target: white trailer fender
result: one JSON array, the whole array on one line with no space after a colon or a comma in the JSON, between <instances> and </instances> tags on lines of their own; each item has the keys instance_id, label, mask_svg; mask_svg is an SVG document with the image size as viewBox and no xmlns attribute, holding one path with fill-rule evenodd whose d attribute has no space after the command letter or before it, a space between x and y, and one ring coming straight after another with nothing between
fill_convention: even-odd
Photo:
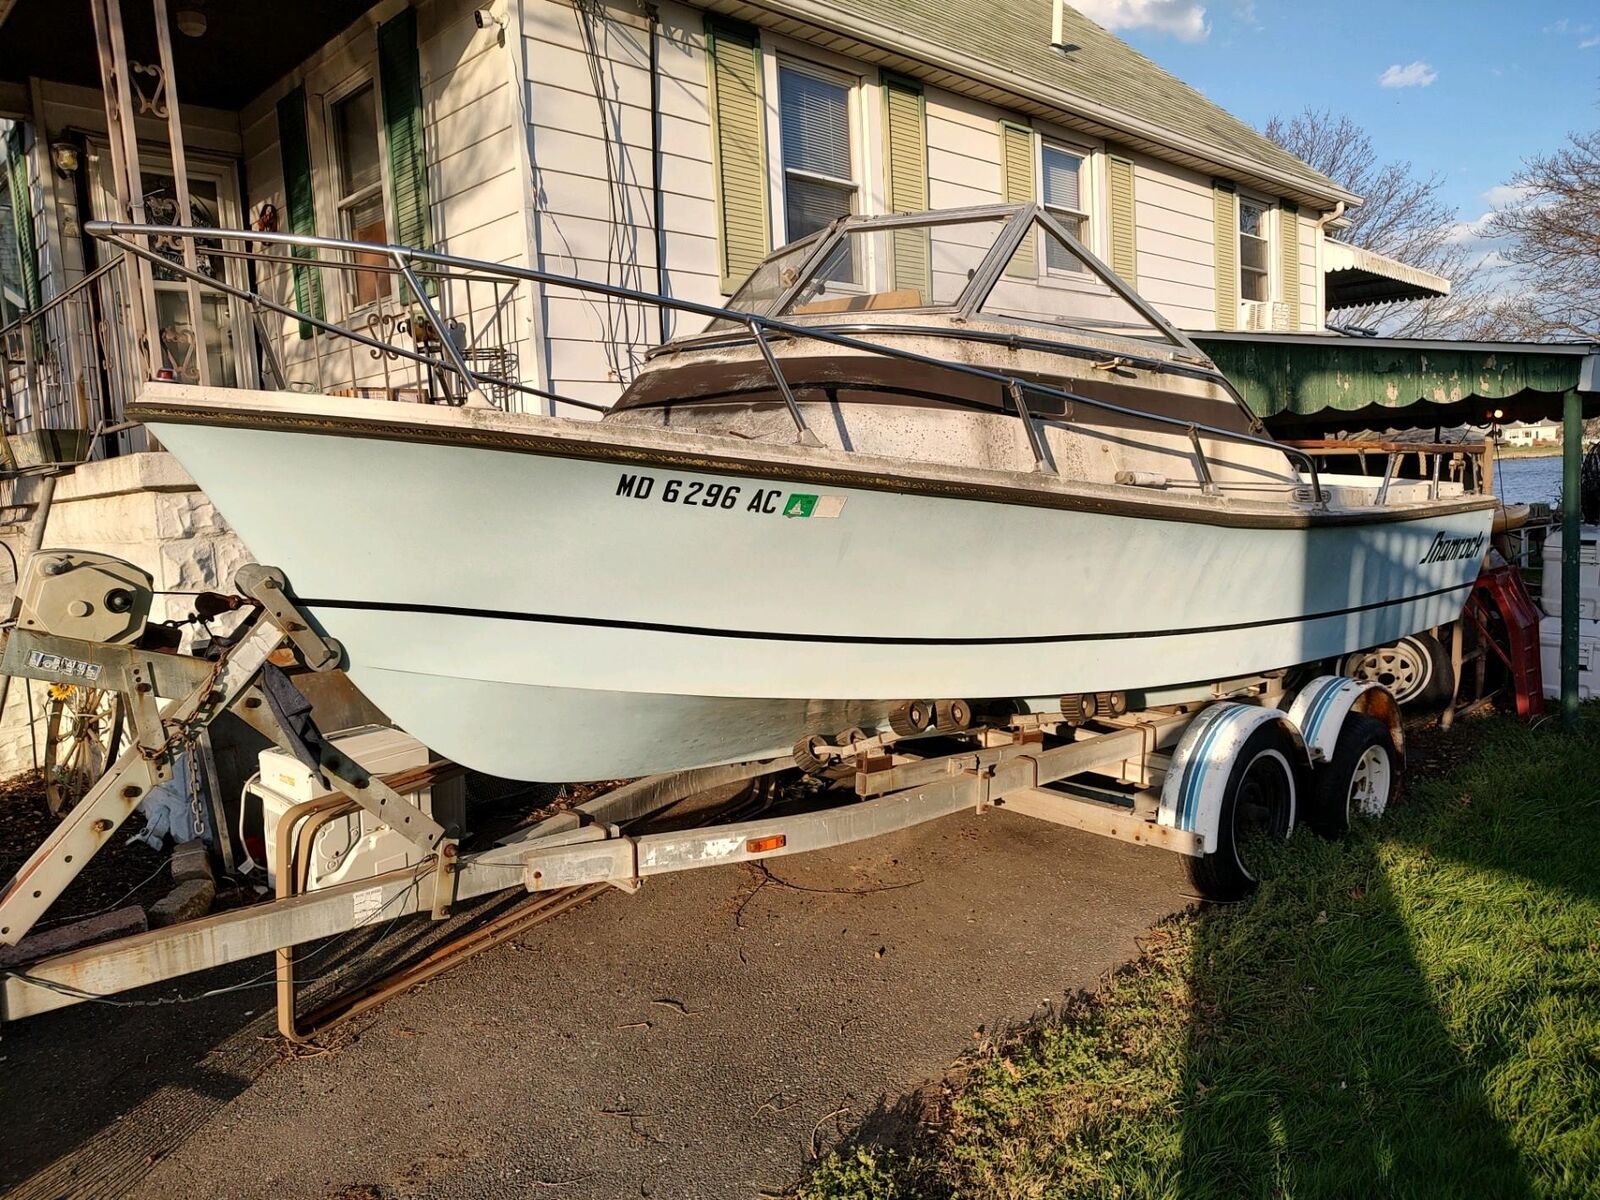
<instances>
[{"instance_id":1,"label":"white trailer fender","mask_svg":"<svg viewBox=\"0 0 1600 1200\"><path fill-rule=\"evenodd\" d=\"M1339 676L1323 676L1315 679L1300 690L1289 710L1289 719L1300 732L1313 762L1322 763L1331 759L1346 718L1353 711L1372 716L1385 722L1390 731L1396 750L1403 754L1403 732L1398 705L1389 691L1380 683Z\"/></svg>"},{"instance_id":2,"label":"white trailer fender","mask_svg":"<svg viewBox=\"0 0 1600 1200\"><path fill-rule=\"evenodd\" d=\"M1238 751L1260 725L1278 721L1295 745L1300 767L1307 768L1311 763L1297 725L1280 709L1226 702L1207 707L1188 727L1175 750L1163 786L1157 823L1200 835L1209 854L1216 849L1223 796Z\"/></svg>"}]
</instances>

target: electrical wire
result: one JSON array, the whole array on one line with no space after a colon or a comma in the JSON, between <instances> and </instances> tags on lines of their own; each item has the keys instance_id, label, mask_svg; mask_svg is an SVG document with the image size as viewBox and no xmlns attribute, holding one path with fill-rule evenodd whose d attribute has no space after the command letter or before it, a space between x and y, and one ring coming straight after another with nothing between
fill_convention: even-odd
<instances>
[{"instance_id":1,"label":"electrical wire","mask_svg":"<svg viewBox=\"0 0 1600 1200\"><path fill-rule=\"evenodd\" d=\"M72 985L36 976L15 968L0 968L0 974L80 1001L120 1008L149 1008L194 1003L235 992L276 985L278 968L276 961L271 968L240 982L189 995L179 994L147 1000L120 999L108 994L95 993ZM310 953L297 959L297 966L309 963L341 945L376 922L390 906L417 892L426 864L420 863L410 883L373 912L369 917ZM297 985L314 983L331 978L348 969L347 964L308 978L296 978ZM379 942L388 937L397 923L406 913L397 911L379 937Z\"/></svg>"},{"instance_id":2,"label":"electrical wire","mask_svg":"<svg viewBox=\"0 0 1600 1200\"><path fill-rule=\"evenodd\" d=\"M89 912L54 918L48 921L37 923L33 929L48 928L76 921L84 920L110 912L120 907L142 888L156 878L173 860L173 856L168 856L146 877L134 885L119 899L106 906Z\"/></svg>"}]
</instances>

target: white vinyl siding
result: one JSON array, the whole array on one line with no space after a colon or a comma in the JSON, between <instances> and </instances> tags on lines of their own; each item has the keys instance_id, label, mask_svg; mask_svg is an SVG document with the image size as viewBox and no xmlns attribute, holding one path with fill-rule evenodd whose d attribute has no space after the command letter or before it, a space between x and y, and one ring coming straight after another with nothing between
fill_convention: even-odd
<instances>
[{"instance_id":1,"label":"white vinyl siding","mask_svg":"<svg viewBox=\"0 0 1600 1200\"><path fill-rule=\"evenodd\" d=\"M527 262L523 190L518 186L517 160L522 151L508 51L498 45L496 29L477 29L471 5L459 0L431 0L417 7L418 56L422 75L424 138L429 158L429 194L434 247L442 252L500 263ZM374 62L376 27L399 11L400 4L380 4L288 77L246 105L238 117L235 153L242 142L245 211L256 220L267 203L279 210L279 229L288 229L275 108L279 98L296 85L306 86L319 233L342 233L339 186L334 177L329 103L350 94L351 82ZM497 326L498 347L515 356L519 379L537 385L538 350L529 338L527 289L518 289ZM325 388L359 387L378 381L380 364L364 353L351 357L346 342L338 355L322 346L321 378ZM317 380L316 339L291 338L281 346L291 384L310 387ZM281 303L294 304L288 270L264 270L258 282L265 295ZM486 328L493 301L489 287L475 286L470 297L475 319ZM466 317L466 297L461 293L444 299L456 316ZM326 287L335 287L335 275L327 272ZM185 133L192 126L185 110ZM536 404L523 397L512 403Z\"/></svg>"}]
</instances>

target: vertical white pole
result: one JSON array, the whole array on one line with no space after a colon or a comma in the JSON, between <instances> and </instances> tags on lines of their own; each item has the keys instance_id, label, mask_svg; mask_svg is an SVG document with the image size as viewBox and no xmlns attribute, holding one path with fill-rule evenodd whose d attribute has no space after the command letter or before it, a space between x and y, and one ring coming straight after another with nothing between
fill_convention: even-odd
<instances>
[{"instance_id":1,"label":"vertical white pole","mask_svg":"<svg viewBox=\"0 0 1600 1200\"><path fill-rule=\"evenodd\" d=\"M172 55L169 20L166 0L153 0L153 5L159 61L164 83L167 109L167 129L179 212L176 225L190 227L192 213L178 96ZM192 277L185 282L191 329L194 338L199 385L208 387L211 382L204 312L199 285ZM191 272L197 272L198 255L195 240L192 236L180 237L184 266Z\"/></svg>"}]
</instances>

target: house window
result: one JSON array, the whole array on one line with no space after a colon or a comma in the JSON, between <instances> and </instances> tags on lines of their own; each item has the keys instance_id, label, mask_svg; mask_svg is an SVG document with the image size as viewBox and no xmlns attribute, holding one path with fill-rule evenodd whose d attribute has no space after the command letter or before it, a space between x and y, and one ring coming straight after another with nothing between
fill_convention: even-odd
<instances>
[{"instance_id":1,"label":"house window","mask_svg":"<svg viewBox=\"0 0 1600 1200\"><path fill-rule=\"evenodd\" d=\"M1043 206L1065 229L1082 243L1088 236L1088 216L1084 202L1085 182L1085 156L1045 142L1041 150L1043 198ZM1052 272L1080 272L1085 269L1082 261L1054 237L1046 237L1046 268Z\"/></svg>"},{"instance_id":2,"label":"house window","mask_svg":"<svg viewBox=\"0 0 1600 1200\"><path fill-rule=\"evenodd\" d=\"M376 88L369 80L333 103L331 111L337 185L340 236L350 240L379 243L389 242L383 179L383 158ZM348 293L353 305L360 307L390 294L391 276L377 271L357 270L348 273L351 277ZM388 266L388 260L382 255L355 255L352 261L358 265Z\"/></svg>"},{"instance_id":3,"label":"house window","mask_svg":"<svg viewBox=\"0 0 1600 1200\"><path fill-rule=\"evenodd\" d=\"M1265 205L1241 198L1238 203L1239 232L1240 296L1243 301L1264 301L1268 299L1268 246Z\"/></svg>"},{"instance_id":4,"label":"house window","mask_svg":"<svg viewBox=\"0 0 1600 1200\"><path fill-rule=\"evenodd\" d=\"M850 118L851 82L812 68L783 63L779 70L779 104L786 241L795 241L856 210L859 186L855 177ZM842 256L839 263L830 265L828 278L845 281L855 278L849 256Z\"/></svg>"}]
</instances>

